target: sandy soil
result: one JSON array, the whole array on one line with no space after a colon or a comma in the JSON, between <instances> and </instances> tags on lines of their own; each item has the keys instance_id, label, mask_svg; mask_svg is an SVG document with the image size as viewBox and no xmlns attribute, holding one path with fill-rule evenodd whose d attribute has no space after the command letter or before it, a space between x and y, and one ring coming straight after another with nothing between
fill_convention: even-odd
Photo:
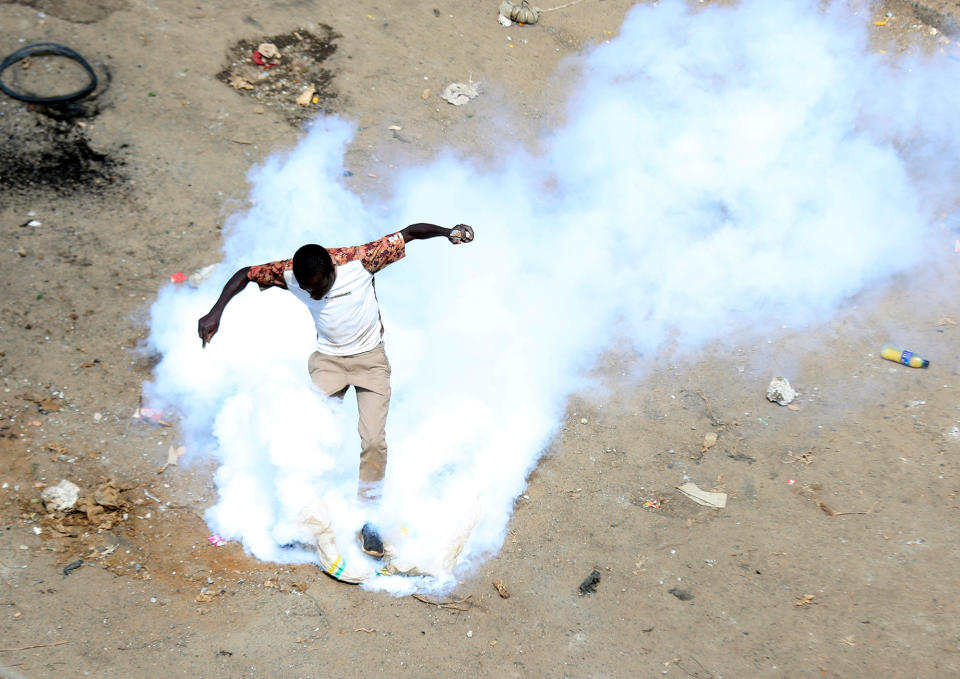
<instances>
[{"instance_id":1,"label":"sandy soil","mask_svg":"<svg viewBox=\"0 0 960 679\"><path fill-rule=\"evenodd\" d=\"M642 385L621 377L637 357L609 355L600 370L609 392L572 400L561 435L519 499L505 547L441 606L340 585L310 566L280 567L250 559L234 544L213 548L200 516L214 500L210 467L160 469L178 431L130 419L153 360L139 352L148 305L170 275L217 261L222 220L244 199L247 168L297 140L295 91L262 99L222 82L238 43L306 31L335 46L315 68L330 71L316 105L354 118L360 130L347 156L357 189L376 195L398 165L427 158L444 145L478 157L497 152L490 135L520 143L554 121L565 83L552 75L562 59L614 34L631 2L592 0L545 16L537 26L503 28L496 22L495 3L251 2L8 0L0 4L0 47L5 55L27 41L54 40L77 48L111 82L66 120L54 121L22 103L0 95L2 259L0 485L0 677L224 677L431 676L586 677L946 677L960 672L960 625L955 558L958 491L957 332L958 302L913 280L856 300L829 324L682 365L655 364ZM888 3L863 18L871 22L889 10L898 20L878 31L877 50L936 49L957 20L960 12L952 2ZM50 517L37 500L40 490L63 477L92 492L110 482L126 491L91 516ZM796 357L790 379L802 393L793 410L765 400L772 353ZM902 341L937 359L928 371L911 370L876 358L893 326ZM673 490L684 476L731 497L724 510L699 507ZM447 82L482 80L484 95L458 109L437 98ZM17 77L61 85L78 75L70 64ZM601 576L595 594L580 595L577 587L595 568ZM714 432L718 443L701 453L705 434ZM493 580L505 583L510 598L498 596ZM62 568L80 558L86 565L65 574Z\"/></svg>"}]
</instances>

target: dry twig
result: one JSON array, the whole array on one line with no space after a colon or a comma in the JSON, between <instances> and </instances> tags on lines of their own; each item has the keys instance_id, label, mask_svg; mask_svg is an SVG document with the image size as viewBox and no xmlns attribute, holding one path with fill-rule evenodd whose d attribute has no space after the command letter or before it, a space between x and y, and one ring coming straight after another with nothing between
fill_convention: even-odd
<instances>
[{"instance_id":1,"label":"dry twig","mask_svg":"<svg viewBox=\"0 0 960 679\"><path fill-rule=\"evenodd\" d=\"M4 648L0 648L0 652L10 652L26 650L38 648L52 647L70 643L73 643L68 640L50 643L29 645L20 647Z\"/></svg>"},{"instance_id":2,"label":"dry twig","mask_svg":"<svg viewBox=\"0 0 960 679\"><path fill-rule=\"evenodd\" d=\"M427 604L437 606L437 607L461 611L465 611L469 608L459 606L465 603L473 596L469 594L459 600L445 601L433 601L418 594L412 594L411 596L417 600Z\"/></svg>"}]
</instances>

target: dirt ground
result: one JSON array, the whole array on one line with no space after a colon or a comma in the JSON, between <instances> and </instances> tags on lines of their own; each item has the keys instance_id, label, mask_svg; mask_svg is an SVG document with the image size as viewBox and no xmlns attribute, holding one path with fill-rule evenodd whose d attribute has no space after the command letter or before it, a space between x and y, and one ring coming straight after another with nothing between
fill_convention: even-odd
<instances>
[{"instance_id":1,"label":"dirt ground","mask_svg":"<svg viewBox=\"0 0 960 679\"><path fill-rule=\"evenodd\" d=\"M266 155L294 144L305 111L334 110L355 120L359 130L346 158L356 190L374 195L385 187L393 168L429 158L442 146L480 157L497 152L491 136L520 144L554 121L565 83L553 74L561 60L615 34L630 1L590 0L544 16L536 26L503 28L496 21L496 2L186 2L182 0L6 0L0 3L0 52L45 39L73 46L89 60L102 80L93 98L55 119L27 104L0 95L0 215L3 298L0 323L0 677L346 677L375 675L549 677L947 677L960 673L960 613L956 560L960 435L958 363L956 273L945 265L936 278L910 279L852 301L845 313L824 325L680 365L656 365L640 385L621 377L635 357L608 355L601 368L609 393L572 399L562 433L519 499L504 548L438 605L336 583L313 568L256 562L235 545L211 546L201 515L215 500L211 466L161 468L178 431L131 418L154 360L141 352L147 308L170 275L218 261L222 220L245 199L245 172ZM890 2L862 14L871 24L890 11L894 18L877 29L877 50L938 49L960 21L955 2ZM268 87L240 56L252 45L282 36L303 67L276 71ZM90 497L87 514L51 517L38 500L41 489L67 477ZM76 65L47 60L10 67L16 82L31 87L84 81ZM793 408L779 407L763 396L781 356L791 356L789 378L801 393ZM926 372L879 360L876 352L892 335L934 360ZM725 510L700 507L674 491L685 475L701 486L730 494ZM483 94L465 107L452 107L438 97L446 83L482 81ZM290 103L308 83L318 90L307 108ZM577 587L596 568L597 591L581 596ZM230 85L232 75L245 69L257 86ZM955 255L945 234L943 264ZM492 581L503 581L510 598L500 597ZM702 451L708 433L718 434L716 445Z\"/></svg>"}]
</instances>

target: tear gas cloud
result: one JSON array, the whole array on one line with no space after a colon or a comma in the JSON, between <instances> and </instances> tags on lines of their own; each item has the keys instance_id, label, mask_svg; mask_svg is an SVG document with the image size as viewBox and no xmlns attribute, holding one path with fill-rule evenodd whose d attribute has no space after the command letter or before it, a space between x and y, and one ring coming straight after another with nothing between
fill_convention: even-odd
<instances>
[{"instance_id":1,"label":"tear gas cloud","mask_svg":"<svg viewBox=\"0 0 960 679\"><path fill-rule=\"evenodd\" d=\"M560 425L568 396L587 385L585 374L605 349L690 352L749 327L768 329L825 320L855 294L921 264L934 220L954 208L960 141L956 129L958 64L942 55L893 58L869 52L864 20L836 5L823 13L812 3L753 2L690 13L681 1L637 6L628 15L618 37L577 58L564 122L533 151L507 150L492 170L446 151L427 165L397 171L393 196L376 205L357 197L342 177L344 152L351 139L351 122L330 116L316 121L293 151L278 153L250 172L251 206L227 220L223 263L199 289L166 287L152 308L151 343L163 357L146 392L152 404L178 409L191 451L216 456L219 500L206 515L211 527L266 561L310 560L310 552L280 546L311 539L298 518L304 506L325 501L342 551L357 560L354 533L364 518L353 504L359 447L352 391L342 405L315 394L305 368L315 334L308 312L285 291L249 288L230 303L212 345L201 351L195 321L211 307L228 275L241 266L289 257L304 242L338 246L363 243L418 221L476 226L476 241L454 248L442 239L411 243L406 258L377 274L387 350L393 365L393 397L388 428L390 455L380 520L385 533L398 536L402 558L437 577L424 579L376 578L370 587L439 589L501 546L514 500ZM452 574L445 557L464 534L467 538Z\"/></svg>"}]
</instances>

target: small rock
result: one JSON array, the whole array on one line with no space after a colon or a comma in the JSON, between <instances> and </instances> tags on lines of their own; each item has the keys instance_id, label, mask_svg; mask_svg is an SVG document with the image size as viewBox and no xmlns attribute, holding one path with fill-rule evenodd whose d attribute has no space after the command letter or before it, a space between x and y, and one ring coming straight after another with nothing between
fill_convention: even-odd
<instances>
[{"instance_id":1,"label":"small rock","mask_svg":"<svg viewBox=\"0 0 960 679\"><path fill-rule=\"evenodd\" d=\"M230 77L229 85L239 90L254 90L254 85L244 78L238 75L234 74Z\"/></svg>"},{"instance_id":2,"label":"small rock","mask_svg":"<svg viewBox=\"0 0 960 679\"><path fill-rule=\"evenodd\" d=\"M312 85L308 85L296 99L297 106L306 107L310 105L317 89Z\"/></svg>"},{"instance_id":3,"label":"small rock","mask_svg":"<svg viewBox=\"0 0 960 679\"><path fill-rule=\"evenodd\" d=\"M601 578L601 573L597 570L595 568L579 586L579 594L584 595L595 593Z\"/></svg>"},{"instance_id":4,"label":"small rock","mask_svg":"<svg viewBox=\"0 0 960 679\"><path fill-rule=\"evenodd\" d=\"M796 397L796 392L785 377L777 376L772 379L769 385L766 393L766 397L769 401L777 403L782 406L790 404Z\"/></svg>"},{"instance_id":5,"label":"small rock","mask_svg":"<svg viewBox=\"0 0 960 679\"><path fill-rule=\"evenodd\" d=\"M673 588L667 591L674 596L682 601L688 601L693 599L694 595L689 590L676 588Z\"/></svg>"},{"instance_id":6,"label":"small rock","mask_svg":"<svg viewBox=\"0 0 960 679\"><path fill-rule=\"evenodd\" d=\"M280 52L276 45L272 43L262 43L258 46L257 50L263 58L275 61L279 60L281 56Z\"/></svg>"},{"instance_id":7,"label":"small rock","mask_svg":"<svg viewBox=\"0 0 960 679\"><path fill-rule=\"evenodd\" d=\"M41 493L41 498L48 511L69 511L74 509L79 497L80 489L77 485L68 480L63 480L58 484L44 489Z\"/></svg>"},{"instance_id":8,"label":"small rock","mask_svg":"<svg viewBox=\"0 0 960 679\"><path fill-rule=\"evenodd\" d=\"M478 84L471 82L466 84L462 83L452 83L447 86L441 96L447 102L456 106L462 106L479 95Z\"/></svg>"}]
</instances>

